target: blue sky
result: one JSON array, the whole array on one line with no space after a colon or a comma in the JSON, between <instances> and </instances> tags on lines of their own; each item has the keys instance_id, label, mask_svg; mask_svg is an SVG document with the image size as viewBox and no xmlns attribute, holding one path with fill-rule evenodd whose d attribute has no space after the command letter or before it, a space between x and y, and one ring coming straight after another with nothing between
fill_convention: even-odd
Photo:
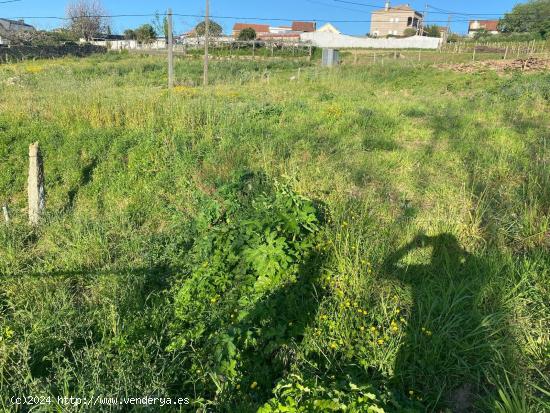
<instances>
[{"instance_id":1,"label":"blue sky","mask_svg":"<svg viewBox=\"0 0 550 413\"><path fill-rule=\"evenodd\" d=\"M370 11L376 8L342 3L332 0L278 0L274 1L242 0L211 0L211 14L215 16L253 17L269 19L296 19L311 20L316 19L320 22L352 21L366 21L364 22L339 22L333 24L346 34L365 35L369 30ZM145 14L165 11L168 7L172 7L174 13L193 15L204 15L204 0L158 0L154 1L134 0L103 0L103 5L110 14ZM500 14L510 10L519 0L431 0L430 5L442 9L463 13L476 14L471 18L498 18L489 14ZM14 3L0 4L0 17L55 16L64 16L67 0L24 0ZM152 17L120 17L111 19L112 33L120 33L126 28L132 28L152 20ZM201 20L197 17L174 16L175 32L180 33L188 30ZM42 29L51 29L63 25L62 21L43 19L25 19L30 23ZM461 33L466 32L468 16L455 16L455 21L452 25L453 31ZM448 15L431 10L428 16L428 21L446 26ZM232 19L217 19L228 34L236 20ZM352 2L367 4L383 7L384 0L348 0ZM425 1L407 0L410 5L420 11L425 8ZM404 4L406 1L392 1L392 5ZM253 23L254 19L239 19ZM275 20L272 24L284 24Z\"/></svg>"}]
</instances>

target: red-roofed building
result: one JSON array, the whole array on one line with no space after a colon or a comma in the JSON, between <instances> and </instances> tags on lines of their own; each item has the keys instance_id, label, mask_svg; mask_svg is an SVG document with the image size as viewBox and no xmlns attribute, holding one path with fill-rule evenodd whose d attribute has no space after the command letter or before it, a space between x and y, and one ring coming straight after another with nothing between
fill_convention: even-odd
<instances>
[{"instance_id":1,"label":"red-roofed building","mask_svg":"<svg viewBox=\"0 0 550 413\"><path fill-rule=\"evenodd\" d=\"M295 32L315 32L316 30L316 23L314 22L304 22L296 21L292 23L291 30Z\"/></svg>"},{"instance_id":2,"label":"red-roofed building","mask_svg":"<svg viewBox=\"0 0 550 413\"><path fill-rule=\"evenodd\" d=\"M469 22L468 36L473 37L477 32L484 31L493 34L498 34L499 32L498 25L500 20L474 20Z\"/></svg>"},{"instance_id":3,"label":"red-roofed building","mask_svg":"<svg viewBox=\"0 0 550 413\"><path fill-rule=\"evenodd\" d=\"M233 37L237 39L242 29L251 28L255 30L258 39L272 40L279 39L299 39L299 34L307 32L314 32L316 29L316 22L302 22L294 21L291 26L271 26L263 24L243 23L236 23L233 28Z\"/></svg>"},{"instance_id":4,"label":"red-roofed building","mask_svg":"<svg viewBox=\"0 0 550 413\"><path fill-rule=\"evenodd\" d=\"M258 38L262 36L262 35L269 34L270 32L270 26L268 25L263 24L241 23L236 23L233 28L233 33L232 33L234 38L237 38L242 30L249 28L251 28L255 31Z\"/></svg>"}]
</instances>

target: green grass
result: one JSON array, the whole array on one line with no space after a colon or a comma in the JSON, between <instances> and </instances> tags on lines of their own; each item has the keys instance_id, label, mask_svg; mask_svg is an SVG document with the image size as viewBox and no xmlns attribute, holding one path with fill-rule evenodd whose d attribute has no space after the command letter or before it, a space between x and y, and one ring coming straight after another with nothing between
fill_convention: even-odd
<instances>
[{"instance_id":1,"label":"green grass","mask_svg":"<svg viewBox=\"0 0 550 413\"><path fill-rule=\"evenodd\" d=\"M10 205L12 224L0 224L0 404L6 411L29 410L9 404L12 396L190 397L194 406L217 411L308 411L372 411L376 406L387 411L545 411L549 408L550 286L550 75L546 73L455 73L404 59L362 63L326 70L304 60L213 61L210 88L196 87L202 76L200 60L176 60L177 86L171 93L166 88L165 60L158 58L108 54L91 58L40 61L0 66L0 202ZM45 162L47 210L41 225L31 229L26 222L26 176L28 144L40 140ZM81 404L77 411L95 411ZM53 403L45 411L60 411Z\"/></svg>"}]
</instances>

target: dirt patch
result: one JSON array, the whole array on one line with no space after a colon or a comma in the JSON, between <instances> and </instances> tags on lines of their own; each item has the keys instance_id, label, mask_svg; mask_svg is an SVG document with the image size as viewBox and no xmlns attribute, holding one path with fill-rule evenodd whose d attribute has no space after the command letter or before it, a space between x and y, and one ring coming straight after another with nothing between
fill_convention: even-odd
<instances>
[{"instance_id":1,"label":"dirt patch","mask_svg":"<svg viewBox=\"0 0 550 413\"><path fill-rule=\"evenodd\" d=\"M438 65L438 67L451 70L456 72L467 73L474 73L486 70L493 70L499 72L514 71L533 72L550 70L550 59L534 58L526 58L528 59L505 60L492 60L476 62L456 64L448 64Z\"/></svg>"}]
</instances>

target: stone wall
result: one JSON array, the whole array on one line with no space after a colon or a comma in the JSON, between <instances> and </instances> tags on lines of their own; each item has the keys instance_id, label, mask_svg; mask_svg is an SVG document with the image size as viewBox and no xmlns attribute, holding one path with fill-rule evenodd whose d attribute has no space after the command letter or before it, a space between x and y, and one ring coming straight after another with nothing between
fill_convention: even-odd
<instances>
[{"instance_id":1,"label":"stone wall","mask_svg":"<svg viewBox=\"0 0 550 413\"><path fill-rule=\"evenodd\" d=\"M44 58L54 58L66 56L72 56L81 57L88 56L95 53L104 53L108 50L104 47L89 44L81 45L75 45L45 46L22 46L0 47L0 63L13 62L27 60L32 60Z\"/></svg>"}]
</instances>

